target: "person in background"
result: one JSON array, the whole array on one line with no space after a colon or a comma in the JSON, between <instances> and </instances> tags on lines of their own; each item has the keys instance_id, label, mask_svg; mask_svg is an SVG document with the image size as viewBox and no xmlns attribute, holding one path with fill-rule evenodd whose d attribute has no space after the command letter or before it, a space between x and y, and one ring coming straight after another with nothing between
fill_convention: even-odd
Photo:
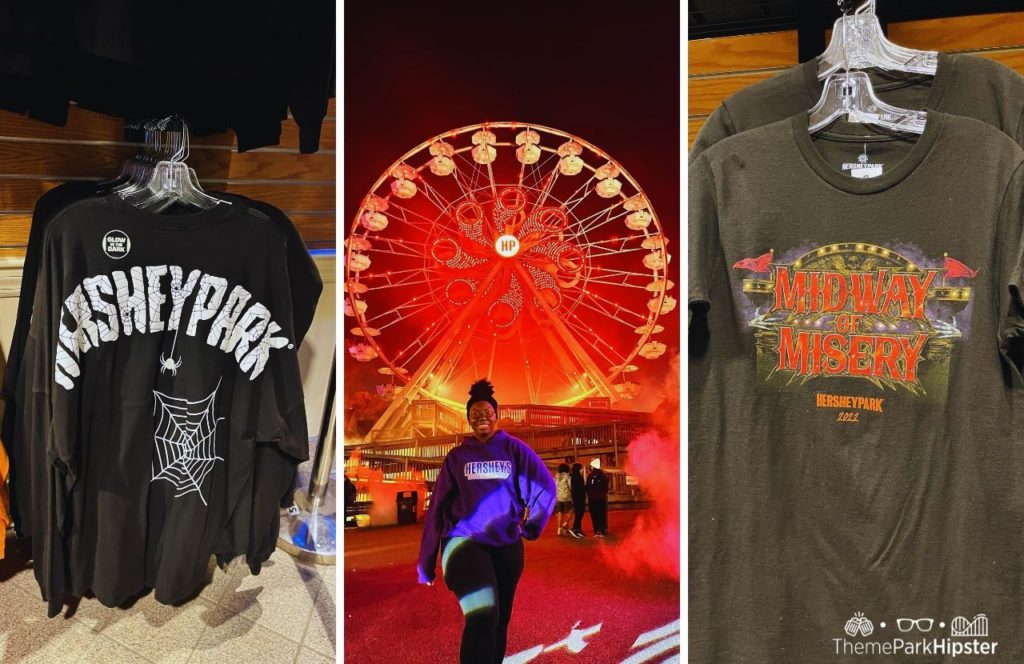
<instances>
[{"instance_id":1,"label":"person in background","mask_svg":"<svg viewBox=\"0 0 1024 664\"><path fill-rule=\"evenodd\" d=\"M439 549L444 583L457 597L464 616L464 621L459 660L462 664L500 664L504 658L515 591L524 567L523 539L537 540L552 513L556 499L556 488L551 473L536 453L522 441L496 427L498 406L491 383L485 379L472 384L466 408L468 421L473 432L447 454L439 471L425 520L417 568L419 583L433 585Z\"/></svg>"},{"instance_id":2,"label":"person in background","mask_svg":"<svg viewBox=\"0 0 1024 664\"><path fill-rule=\"evenodd\" d=\"M571 470L570 481L571 499L573 504L574 516L574 522L570 534L577 539L585 537L582 531L582 521L586 506L586 485L582 470L583 466L579 463L574 463Z\"/></svg>"},{"instance_id":3,"label":"person in background","mask_svg":"<svg viewBox=\"0 0 1024 664\"><path fill-rule=\"evenodd\" d=\"M607 535L608 485L607 475L601 470L600 458L594 458L590 463L590 470L586 482L586 491L589 504L592 524L595 532L595 537L603 538Z\"/></svg>"},{"instance_id":4,"label":"person in background","mask_svg":"<svg viewBox=\"0 0 1024 664\"><path fill-rule=\"evenodd\" d=\"M555 512L559 515L558 529L557 534L570 533L570 523L573 517L573 506L571 492L571 482L569 472L570 468L568 464L562 462L558 468L558 473L555 479L557 496Z\"/></svg>"},{"instance_id":5,"label":"person in background","mask_svg":"<svg viewBox=\"0 0 1024 664\"><path fill-rule=\"evenodd\" d=\"M358 491L355 485L346 474L344 477L344 521L345 527L356 525L356 521L354 511L356 500L358 495Z\"/></svg>"}]
</instances>

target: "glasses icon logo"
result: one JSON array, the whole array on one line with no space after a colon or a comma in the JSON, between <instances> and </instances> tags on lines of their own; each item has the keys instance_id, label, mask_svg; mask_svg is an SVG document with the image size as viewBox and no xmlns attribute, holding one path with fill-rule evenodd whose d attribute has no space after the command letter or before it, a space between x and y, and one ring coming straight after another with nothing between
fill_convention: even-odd
<instances>
[{"instance_id":1,"label":"glasses icon logo","mask_svg":"<svg viewBox=\"0 0 1024 664\"><path fill-rule=\"evenodd\" d=\"M897 621L897 627L902 632L909 632L916 627L921 632L930 632L934 624L934 620L930 618L911 619L909 618L899 618Z\"/></svg>"}]
</instances>

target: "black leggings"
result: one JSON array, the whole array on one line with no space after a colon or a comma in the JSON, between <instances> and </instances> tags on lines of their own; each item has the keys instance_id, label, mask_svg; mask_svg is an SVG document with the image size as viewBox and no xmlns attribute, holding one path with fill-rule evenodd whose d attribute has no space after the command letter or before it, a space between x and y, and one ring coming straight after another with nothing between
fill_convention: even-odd
<instances>
[{"instance_id":1,"label":"black leggings","mask_svg":"<svg viewBox=\"0 0 1024 664\"><path fill-rule=\"evenodd\" d=\"M465 618L459 660L461 664L500 664L504 660L508 627L511 616L515 590L523 570L524 554L522 541L503 547L492 547L481 545L464 538L453 538L442 549L442 566L446 585L459 599Z\"/></svg>"},{"instance_id":2,"label":"black leggings","mask_svg":"<svg viewBox=\"0 0 1024 664\"><path fill-rule=\"evenodd\" d=\"M578 532L582 532L582 528L583 516L585 512L585 506L586 504L585 499L580 501L573 501L574 505L574 516L573 531Z\"/></svg>"}]
</instances>

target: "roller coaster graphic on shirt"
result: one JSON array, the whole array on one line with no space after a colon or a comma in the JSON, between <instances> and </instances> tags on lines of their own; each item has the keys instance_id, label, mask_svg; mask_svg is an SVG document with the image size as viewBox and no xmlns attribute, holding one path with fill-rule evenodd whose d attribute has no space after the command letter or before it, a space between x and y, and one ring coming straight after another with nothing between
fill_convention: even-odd
<instances>
[{"instance_id":1,"label":"roller coaster graphic on shirt","mask_svg":"<svg viewBox=\"0 0 1024 664\"><path fill-rule=\"evenodd\" d=\"M941 261L928 260L917 247L903 246L896 250L870 244L849 242L787 252L793 260L776 260L774 251L735 262L732 268L751 274L742 280L741 306L748 308L744 313L755 334L758 373L767 384L783 389L817 380L841 377L863 379L883 390L906 391L930 401L945 402L948 386L949 362L956 345L969 335L972 289L969 282L978 272L945 254Z\"/></svg>"}]
</instances>

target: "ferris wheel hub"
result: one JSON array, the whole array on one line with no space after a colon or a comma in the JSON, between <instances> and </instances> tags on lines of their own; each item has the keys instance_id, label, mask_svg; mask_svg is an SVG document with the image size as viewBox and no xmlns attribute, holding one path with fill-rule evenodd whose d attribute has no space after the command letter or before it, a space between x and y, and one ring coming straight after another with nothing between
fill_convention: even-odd
<instances>
[{"instance_id":1,"label":"ferris wheel hub","mask_svg":"<svg viewBox=\"0 0 1024 664\"><path fill-rule=\"evenodd\" d=\"M520 243L518 238L513 235L507 234L498 237L495 243L495 248L498 254L503 257L508 258L514 257L520 251Z\"/></svg>"}]
</instances>

